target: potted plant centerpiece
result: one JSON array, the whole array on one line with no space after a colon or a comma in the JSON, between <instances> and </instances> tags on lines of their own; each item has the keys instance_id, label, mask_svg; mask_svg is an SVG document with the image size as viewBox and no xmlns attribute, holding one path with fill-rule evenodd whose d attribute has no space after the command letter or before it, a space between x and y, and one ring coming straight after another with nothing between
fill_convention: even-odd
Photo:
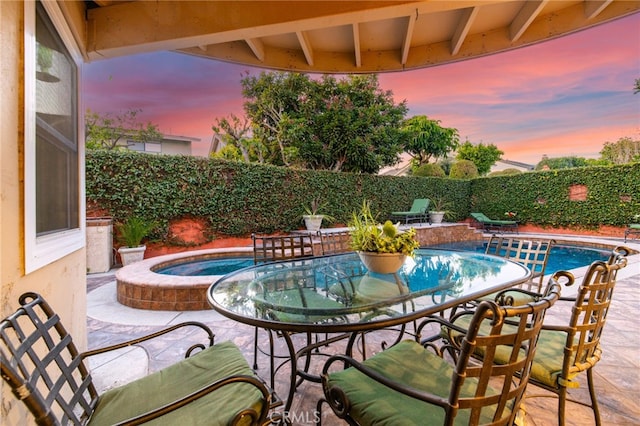
<instances>
[{"instance_id":1,"label":"potted plant centerpiece","mask_svg":"<svg viewBox=\"0 0 640 426\"><path fill-rule=\"evenodd\" d=\"M450 207L450 203L442 198L432 198L431 201L431 208L429 211L429 217L430 223L441 223L448 212L448 208Z\"/></svg>"},{"instance_id":2,"label":"potted plant centerpiece","mask_svg":"<svg viewBox=\"0 0 640 426\"><path fill-rule=\"evenodd\" d=\"M122 246L118 249L123 266L142 260L143 260L146 246L142 244L142 240L149 235L149 234L156 226L156 222L148 222L141 218L136 216L131 216L124 222L115 224L117 235L117 239Z\"/></svg>"},{"instance_id":3,"label":"potted plant centerpiece","mask_svg":"<svg viewBox=\"0 0 640 426\"><path fill-rule=\"evenodd\" d=\"M385 274L396 273L403 264L407 256L411 256L419 246L414 227L402 232L398 229L398 225L388 220L382 224L377 222L371 211L369 202L365 200L359 212L354 212L349 224L352 248L358 253L362 261L370 271Z\"/></svg>"},{"instance_id":4,"label":"potted plant centerpiece","mask_svg":"<svg viewBox=\"0 0 640 426\"><path fill-rule=\"evenodd\" d=\"M325 214L321 214L320 211L324 206L324 204L320 204L319 200L315 199L311 201L310 206L305 207L305 213L302 217L305 223L305 226L308 231L317 232L321 228L323 220L332 221L333 217Z\"/></svg>"}]
</instances>

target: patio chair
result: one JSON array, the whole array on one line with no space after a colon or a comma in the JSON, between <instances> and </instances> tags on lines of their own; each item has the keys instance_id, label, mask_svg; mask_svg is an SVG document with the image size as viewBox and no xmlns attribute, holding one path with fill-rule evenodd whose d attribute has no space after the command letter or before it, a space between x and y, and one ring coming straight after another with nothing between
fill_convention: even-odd
<instances>
[{"instance_id":1,"label":"patio chair","mask_svg":"<svg viewBox=\"0 0 640 426\"><path fill-rule=\"evenodd\" d=\"M254 264L292 259L302 259L314 256L313 246L313 242L310 235L295 235L291 234L276 236L272 236L252 234ZM257 370L258 366L257 360L260 349L258 343L258 339L259 327L254 327L254 347L253 368ZM273 342L273 332L267 331L269 335L269 353L270 363L273 367L274 361ZM271 370L271 385L274 386L273 372L273 368Z\"/></svg>"},{"instance_id":2,"label":"patio chair","mask_svg":"<svg viewBox=\"0 0 640 426\"><path fill-rule=\"evenodd\" d=\"M624 239L625 243L626 243L629 236L633 236L633 238L640 238L640 223L632 223L627 226L627 227L624 234Z\"/></svg>"},{"instance_id":3,"label":"patio chair","mask_svg":"<svg viewBox=\"0 0 640 426\"><path fill-rule=\"evenodd\" d=\"M310 235L292 235L292 234L276 236L271 236L252 234L251 237L253 245L253 252L254 264L273 261L309 257L314 256L313 245L312 239Z\"/></svg>"},{"instance_id":4,"label":"patio chair","mask_svg":"<svg viewBox=\"0 0 640 426\"><path fill-rule=\"evenodd\" d=\"M429 215L428 211L430 203L430 200L425 198L426 199L414 199L411 207L409 211L395 211L390 213L390 220L395 221L402 221L407 224L413 221L417 220L421 223L425 222L429 222Z\"/></svg>"},{"instance_id":5,"label":"patio chair","mask_svg":"<svg viewBox=\"0 0 640 426\"><path fill-rule=\"evenodd\" d=\"M353 251L351 247L351 234L347 231L339 231L335 232L325 231L326 232L320 231L319 234L320 237L322 254L326 255L343 253Z\"/></svg>"},{"instance_id":6,"label":"patio chair","mask_svg":"<svg viewBox=\"0 0 640 426\"><path fill-rule=\"evenodd\" d=\"M532 274L531 279L523 283L517 285L518 288L540 293L542 290L545 273L551 250L556 241L552 239L529 239L508 237L493 235L488 242L485 251L486 254L491 254L503 257L519 263L531 270ZM507 303L498 301L498 303L503 304L516 305L528 302L531 299L527 296L519 297L523 293L503 291L501 296L516 298ZM491 300L495 298L495 295L489 295L482 300Z\"/></svg>"},{"instance_id":7,"label":"patio chair","mask_svg":"<svg viewBox=\"0 0 640 426\"><path fill-rule=\"evenodd\" d=\"M506 231L506 230L518 233L518 222L514 220L496 220L488 218L484 213L476 212L469 213L486 233L492 231Z\"/></svg>"},{"instance_id":8,"label":"patio chair","mask_svg":"<svg viewBox=\"0 0 640 426\"><path fill-rule=\"evenodd\" d=\"M343 355L337 355L329 358L323 368L322 378L324 397L316 408L321 411L323 404L328 403L336 415L351 424L451 425L456 424L513 424L523 397L545 311L559 299L560 285L552 280L545 296L536 302L517 307L502 307L491 301L483 301L474 313L460 345L455 348L457 353L455 365L443 357L450 349L436 347L428 342L425 346L412 340L404 340L362 362ZM499 366L493 363L493 357L502 352L511 359L508 364ZM442 318L433 315L419 326L418 331L433 321L447 323ZM472 355L479 350L488 355L480 362L472 359ZM335 369L334 364L343 366L343 370Z\"/></svg>"},{"instance_id":9,"label":"patio chair","mask_svg":"<svg viewBox=\"0 0 640 426\"><path fill-rule=\"evenodd\" d=\"M0 323L0 349L2 378L9 385L17 399L24 403L39 425L96 425L137 424L155 419L162 424L194 424L205 419L208 425L246 424L259 425L266 423L271 399L270 392L252 371L239 349L230 341L214 344L214 335L206 325L195 322L182 323L146 336L107 347L80 353L55 312L41 296L35 293L25 293L19 299L20 307ZM186 327L199 328L206 333L207 343L193 345L186 352L186 358L164 369L119 387L113 388L99 395L85 362L88 357L137 344Z\"/></svg>"},{"instance_id":10,"label":"patio chair","mask_svg":"<svg viewBox=\"0 0 640 426\"><path fill-rule=\"evenodd\" d=\"M575 297L561 297L560 302L573 302L570 316L563 325L556 325L558 321L554 318L554 325L544 324L540 333L537 351L533 361L529 383L555 393L558 398L558 425L565 425L565 408L568 401L592 408L596 425L600 425L601 421L593 379L593 368L601 358L602 350L600 342L616 281L617 272L626 266L627 262L626 256L631 252L625 246L614 249L607 262L597 261L590 265L578 289ZM567 389L580 387L577 378L581 372L586 372L590 403L569 399ZM456 341L455 335L466 328L465 319L461 316L452 320L456 328L450 328L450 341ZM501 355L494 358L494 363L503 364L508 363L508 357ZM511 290L525 292L525 290ZM572 285L570 281L566 286Z\"/></svg>"}]
</instances>

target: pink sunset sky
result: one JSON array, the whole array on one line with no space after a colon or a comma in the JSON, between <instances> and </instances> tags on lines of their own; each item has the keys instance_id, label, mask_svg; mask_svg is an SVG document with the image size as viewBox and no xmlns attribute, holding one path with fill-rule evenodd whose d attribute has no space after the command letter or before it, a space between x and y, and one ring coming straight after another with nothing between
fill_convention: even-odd
<instances>
[{"instance_id":1,"label":"pink sunset sky","mask_svg":"<svg viewBox=\"0 0 640 426\"><path fill-rule=\"evenodd\" d=\"M397 102L406 100L409 110L407 117L421 114L440 121L442 126L457 128L462 141L495 145L504 152L503 159L535 164L546 154L550 157L571 156L597 158L605 142L614 142L623 137L640 138L640 94L634 94L634 81L640 77L640 13L551 41L495 55L414 71L379 74L379 88L392 91ZM216 118L228 117L232 113L243 116L241 86L242 73L259 74L260 69L169 52L159 52L84 64L82 92L84 107L102 113L120 114L129 109L141 109L140 118L158 125L162 133L200 138L193 148L194 155L206 155L212 138L211 126Z\"/></svg>"}]
</instances>

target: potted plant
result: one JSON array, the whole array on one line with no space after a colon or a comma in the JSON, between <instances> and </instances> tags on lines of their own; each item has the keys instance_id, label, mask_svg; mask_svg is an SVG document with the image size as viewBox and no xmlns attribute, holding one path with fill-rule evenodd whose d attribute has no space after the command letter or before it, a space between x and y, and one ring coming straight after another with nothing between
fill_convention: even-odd
<instances>
[{"instance_id":1,"label":"potted plant","mask_svg":"<svg viewBox=\"0 0 640 426\"><path fill-rule=\"evenodd\" d=\"M450 207L451 203L442 198L438 197L431 200L431 209L429 212L430 223L441 223L448 212L448 208Z\"/></svg>"},{"instance_id":2,"label":"potted plant","mask_svg":"<svg viewBox=\"0 0 640 426\"><path fill-rule=\"evenodd\" d=\"M308 231L317 232L321 227L323 220L332 221L333 217L325 214L321 214L320 211L324 206L324 204L321 205L318 199L311 200L310 206L305 206L305 213L302 217L305 223L305 226Z\"/></svg>"},{"instance_id":3,"label":"potted plant","mask_svg":"<svg viewBox=\"0 0 640 426\"><path fill-rule=\"evenodd\" d=\"M139 261L143 259L146 246L142 244L142 240L158 225L154 222L147 222L142 218L137 216L133 216L128 218L125 222L117 223L115 226L117 233L118 242L122 245L118 250L123 266Z\"/></svg>"},{"instance_id":4,"label":"potted plant","mask_svg":"<svg viewBox=\"0 0 640 426\"><path fill-rule=\"evenodd\" d=\"M371 211L369 202L365 200L360 210L353 213L352 218L349 224L352 248L357 252L365 265L370 271L387 274L397 272L404 262L407 256L411 256L419 246L414 227L403 232L399 230L397 225L388 220L383 225L377 222Z\"/></svg>"}]
</instances>

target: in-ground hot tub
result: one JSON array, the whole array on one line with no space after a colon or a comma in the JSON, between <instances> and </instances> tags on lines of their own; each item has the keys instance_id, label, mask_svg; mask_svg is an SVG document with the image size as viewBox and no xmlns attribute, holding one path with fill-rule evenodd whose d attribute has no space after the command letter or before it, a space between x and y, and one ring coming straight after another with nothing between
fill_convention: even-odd
<instances>
[{"instance_id":1,"label":"in-ground hot tub","mask_svg":"<svg viewBox=\"0 0 640 426\"><path fill-rule=\"evenodd\" d=\"M156 273L158 269L195 260L248 258L253 256L252 247L233 247L225 248L193 251L154 257L124 267L116 272L117 292L117 299L119 303L134 308L152 310L178 311L206 310L211 308L206 297L206 292L209 287L220 275L195 275L189 276L171 275Z\"/></svg>"}]
</instances>

